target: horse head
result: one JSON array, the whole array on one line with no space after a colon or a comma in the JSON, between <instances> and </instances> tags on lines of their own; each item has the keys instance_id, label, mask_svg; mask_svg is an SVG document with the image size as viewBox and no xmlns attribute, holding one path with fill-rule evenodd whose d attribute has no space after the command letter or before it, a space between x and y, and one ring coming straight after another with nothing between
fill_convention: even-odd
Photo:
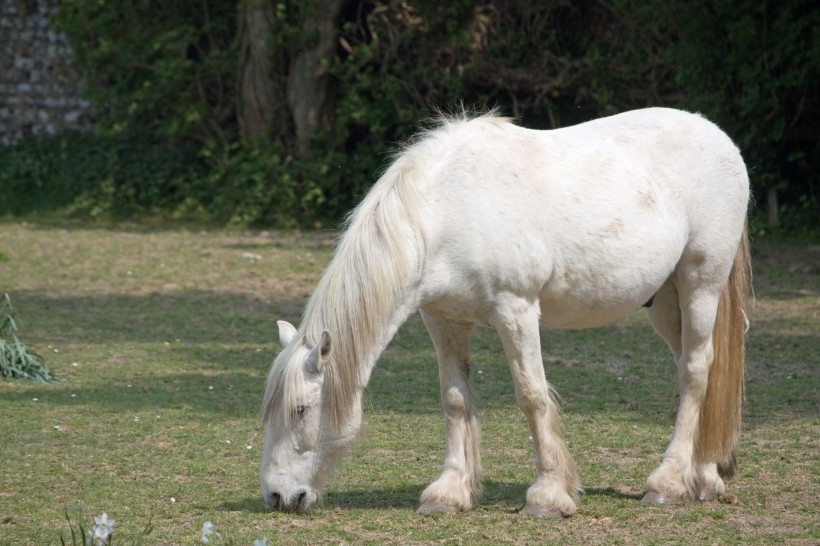
<instances>
[{"instance_id":1,"label":"horse head","mask_svg":"<svg viewBox=\"0 0 820 546\"><path fill-rule=\"evenodd\" d=\"M358 410L351 424L345 427L336 427L330 417L323 393L326 367L331 357L331 336L327 330L323 331L319 342L311 347L290 323L279 321L279 334L283 349L274 361L268 376L263 413L266 429L264 446L260 469L260 482L264 500L271 509L290 512L304 512L318 500L320 490L329 477L330 471L346 446L353 440L360 424L361 414Z\"/></svg>"}]
</instances>

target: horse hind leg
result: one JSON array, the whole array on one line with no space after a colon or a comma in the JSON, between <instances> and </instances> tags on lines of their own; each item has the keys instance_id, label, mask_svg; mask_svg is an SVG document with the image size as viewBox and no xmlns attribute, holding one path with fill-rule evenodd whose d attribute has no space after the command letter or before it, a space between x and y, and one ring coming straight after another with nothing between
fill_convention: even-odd
<instances>
[{"instance_id":1,"label":"horse hind leg","mask_svg":"<svg viewBox=\"0 0 820 546\"><path fill-rule=\"evenodd\" d=\"M535 453L536 481L527 491L525 513L542 516L568 516L576 512L577 493L580 489L575 464L562 435L559 411L546 380L541 353L539 325L539 309L537 305L512 297L510 302L498 309L494 325L500 336L513 376L517 403L527 418L531 430Z\"/></svg>"},{"instance_id":2,"label":"horse hind leg","mask_svg":"<svg viewBox=\"0 0 820 546\"><path fill-rule=\"evenodd\" d=\"M465 511L476 507L482 491L479 441L480 431L475 401L469 383L469 340L474 325L454 324L422 312L422 317L435 346L439 365L440 387L446 425L446 450L443 469L439 477L422 492L419 513Z\"/></svg>"},{"instance_id":3,"label":"horse hind leg","mask_svg":"<svg viewBox=\"0 0 820 546\"><path fill-rule=\"evenodd\" d=\"M660 337L665 341L677 363L681 355L681 317L677 291L671 279L664 284L652 298L652 303L646 311L651 324Z\"/></svg>"},{"instance_id":4,"label":"horse hind leg","mask_svg":"<svg viewBox=\"0 0 820 546\"><path fill-rule=\"evenodd\" d=\"M706 499L723 493L725 489L714 462L697 460L695 453L700 415L706 393L710 367L714 359L712 336L720 293L713 284L707 283L703 286L695 286L691 279L699 277L690 273L676 276L679 280L677 285L669 281L662 287L648 313L654 328L666 341L675 357L679 376L680 399L674 432L661 464L648 478L643 502L664 504L677 502L686 498Z\"/></svg>"}]
</instances>

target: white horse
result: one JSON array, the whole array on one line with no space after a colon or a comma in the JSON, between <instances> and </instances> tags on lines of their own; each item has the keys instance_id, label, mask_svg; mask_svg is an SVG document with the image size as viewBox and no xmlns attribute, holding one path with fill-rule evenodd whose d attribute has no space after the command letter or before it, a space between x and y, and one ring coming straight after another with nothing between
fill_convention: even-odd
<instances>
[{"instance_id":1,"label":"white horse","mask_svg":"<svg viewBox=\"0 0 820 546\"><path fill-rule=\"evenodd\" d=\"M334 257L310 299L299 329L280 320L279 335L284 348L271 366L262 408L266 431L260 474L263 498L272 509L301 512L313 505L345 447L355 439L362 419L362 394L377 360L401 324L419 310L436 348L446 429L446 450L442 473L422 492L420 512L474 509L482 492L478 414L469 383L469 339L476 324L492 327L498 332L512 373L517 403L527 418L534 443L536 478L526 495L526 513L567 516L574 513L580 486L574 462L563 439L558 410L544 373L538 324L553 328L588 328L606 324L644 305L651 323L673 352L679 375L680 401L674 433L659 467L648 477L644 501L658 503L711 498L726 491L722 477L733 475L742 394L746 297L750 282L746 219L749 188L746 170L738 149L720 129L696 114L652 107L548 132L524 129L496 115L442 119L437 128L423 133L402 151L350 217Z\"/></svg>"}]
</instances>

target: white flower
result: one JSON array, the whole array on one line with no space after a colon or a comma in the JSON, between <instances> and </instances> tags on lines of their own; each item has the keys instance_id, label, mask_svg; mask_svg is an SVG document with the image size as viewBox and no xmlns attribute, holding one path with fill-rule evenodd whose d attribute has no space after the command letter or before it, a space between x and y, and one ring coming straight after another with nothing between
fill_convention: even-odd
<instances>
[{"instance_id":1,"label":"white flower","mask_svg":"<svg viewBox=\"0 0 820 546\"><path fill-rule=\"evenodd\" d=\"M92 529L92 538L91 536L93 546L100 546L105 545L110 535L104 528L95 525Z\"/></svg>"},{"instance_id":2,"label":"white flower","mask_svg":"<svg viewBox=\"0 0 820 546\"><path fill-rule=\"evenodd\" d=\"M102 515L94 517L96 526L104 529L109 533L113 532L113 528L116 522L113 518L109 518L107 513L100 514Z\"/></svg>"},{"instance_id":3,"label":"white flower","mask_svg":"<svg viewBox=\"0 0 820 546\"><path fill-rule=\"evenodd\" d=\"M94 516L95 524L91 529L91 539L93 544L97 546L106 544L108 540L113 532L113 527L116 523L114 519L108 517L107 513L103 513L101 516Z\"/></svg>"},{"instance_id":4,"label":"white flower","mask_svg":"<svg viewBox=\"0 0 820 546\"><path fill-rule=\"evenodd\" d=\"M201 532L201 537L200 539L202 543L209 543L208 536L215 534L213 524L209 521L204 521Z\"/></svg>"},{"instance_id":5,"label":"white flower","mask_svg":"<svg viewBox=\"0 0 820 546\"><path fill-rule=\"evenodd\" d=\"M265 536L264 538L263 538L259 540L254 540L253 546L267 546L267 540Z\"/></svg>"}]
</instances>

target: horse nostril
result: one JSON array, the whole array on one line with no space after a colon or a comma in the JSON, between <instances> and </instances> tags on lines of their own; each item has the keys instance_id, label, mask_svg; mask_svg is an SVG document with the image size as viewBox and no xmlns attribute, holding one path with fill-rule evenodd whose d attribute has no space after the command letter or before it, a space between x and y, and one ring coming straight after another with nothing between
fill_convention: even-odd
<instances>
[{"instance_id":1,"label":"horse nostril","mask_svg":"<svg viewBox=\"0 0 820 546\"><path fill-rule=\"evenodd\" d=\"M270 496L270 505L273 510L278 510L280 509L281 501L281 495L277 493L272 493Z\"/></svg>"},{"instance_id":2,"label":"horse nostril","mask_svg":"<svg viewBox=\"0 0 820 546\"><path fill-rule=\"evenodd\" d=\"M301 511L301 510L305 509L305 502L307 495L307 493L303 491L298 495L296 503L297 508Z\"/></svg>"}]
</instances>

